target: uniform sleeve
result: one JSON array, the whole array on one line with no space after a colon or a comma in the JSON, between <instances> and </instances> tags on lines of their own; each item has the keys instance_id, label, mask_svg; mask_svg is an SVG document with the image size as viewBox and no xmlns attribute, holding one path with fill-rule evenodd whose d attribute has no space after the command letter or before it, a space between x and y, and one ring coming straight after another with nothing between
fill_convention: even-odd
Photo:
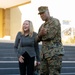
<instances>
[{"instance_id":1,"label":"uniform sleeve","mask_svg":"<svg viewBox=\"0 0 75 75\"><path fill-rule=\"evenodd\" d=\"M55 21L53 25L51 26L50 27L48 31L49 37L47 38L53 39L57 34L57 33L61 31L60 28L60 23L56 18Z\"/></svg>"},{"instance_id":2,"label":"uniform sleeve","mask_svg":"<svg viewBox=\"0 0 75 75\"><path fill-rule=\"evenodd\" d=\"M39 45L35 39L34 45L36 54L35 60L36 59L38 61L40 61L40 56ZM34 36L36 40L37 33L34 33L35 36Z\"/></svg>"},{"instance_id":3,"label":"uniform sleeve","mask_svg":"<svg viewBox=\"0 0 75 75\"><path fill-rule=\"evenodd\" d=\"M20 40L21 32L18 32L16 36L15 42L14 45L14 49L18 57L20 56L20 54L18 48Z\"/></svg>"},{"instance_id":4,"label":"uniform sleeve","mask_svg":"<svg viewBox=\"0 0 75 75\"><path fill-rule=\"evenodd\" d=\"M60 25L60 24L59 20L55 19L52 24L48 27L47 34L41 39L44 40L51 40L55 38L57 34L57 33L61 32Z\"/></svg>"}]
</instances>

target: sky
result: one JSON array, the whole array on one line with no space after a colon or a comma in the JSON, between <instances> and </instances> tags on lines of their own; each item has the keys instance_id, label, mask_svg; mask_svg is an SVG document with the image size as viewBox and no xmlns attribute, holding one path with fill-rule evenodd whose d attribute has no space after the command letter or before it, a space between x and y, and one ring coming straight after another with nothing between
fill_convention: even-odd
<instances>
[{"instance_id":1,"label":"sky","mask_svg":"<svg viewBox=\"0 0 75 75\"><path fill-rule=\"evenodd\" d=\"M65 27L67 27L65 24L64 26L62 22L64 20L69 20L70 21L70 25L73 26L75 26L75 20L74 22L75 18L75 15L74 17L75 12L74 9L75 5L74 0L39 0L41 1L35 0L31 0L31 3L26 5L20 6L19 8L22 14L22 22L27 19L31 20L33 23L34 29L37 33L39 28L43 22L38 14L38 7L41 6L48 6L50 13L50 15L54 17L59 19L61 23L63 29L63 25L65 29Z\"/></svg>"}]
</instances>

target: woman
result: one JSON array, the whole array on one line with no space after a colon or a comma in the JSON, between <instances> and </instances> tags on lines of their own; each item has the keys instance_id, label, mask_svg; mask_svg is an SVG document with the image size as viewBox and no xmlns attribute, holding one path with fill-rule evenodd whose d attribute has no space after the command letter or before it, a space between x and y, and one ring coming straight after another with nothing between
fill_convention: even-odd
<instances>
[{"instance_id":1,"label":"woman","mask_svg":"<svg viewBox=\"0 0 75 75\"><path fill-rule=\"evenodd\" d=\"M27 20L25 20L22 26L22 31L17 33L17 35L15 41L15 46L14 47L18 57L19 63L20 75L33 75L34 71L34 62L35 58L36 58L38 65L40 63L39 60L40 60L39 57L39 49L38 44L35 40L35 38L37 35L33 30L33 26L31 21Z\"/></svg>"}]
</instances>

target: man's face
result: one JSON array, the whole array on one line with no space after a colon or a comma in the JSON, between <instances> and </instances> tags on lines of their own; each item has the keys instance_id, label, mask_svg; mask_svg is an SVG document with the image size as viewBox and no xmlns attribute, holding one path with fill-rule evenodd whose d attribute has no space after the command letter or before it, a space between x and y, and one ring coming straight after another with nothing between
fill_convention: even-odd
<instances>
[{"instance_id":1,"label":"man's face","mask_svg":"<svg viewBox=\"0 0 75 75\"><path fill-rule=\"evenodd\" d=\"M44 11L46 12L40 13L41 20L42 19L44 21L46 21L47 20L49 15L48 11Z\"/></svg>"}]
</instances>

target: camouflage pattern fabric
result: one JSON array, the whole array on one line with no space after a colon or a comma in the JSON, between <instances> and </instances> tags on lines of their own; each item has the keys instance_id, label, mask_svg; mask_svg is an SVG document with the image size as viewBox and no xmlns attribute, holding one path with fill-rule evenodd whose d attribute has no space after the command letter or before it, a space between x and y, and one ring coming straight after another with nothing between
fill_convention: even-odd
<instances>
[{"instance_id":1,"label":"camouflage pattern fabric","mask_svg":"<svg viewBox=\"0 0 75 75\"><path fill-rule=\"evenodd\" d=\"M61 57L59 56L52 56L54 57L50 58L45 59L45 58L41 60L40 69L40 75L60 75L62 63L62 55Z\"/></svg>"},{"instance_id":2,"label":"camouflage pattern fabric","mask_svg":"<svg viewBox=\"0 0 75 75\"><path fill-rule=\"evenodd\" d=\"M47 9L48 11L48 7L44 6L42 6L38 8L39 13L37 14L40 14L46 11Z\"/></svg>"},{"instance_id":3,"label":"camouflage pattern fabric","mask_svg":"<svg viewBox=\"0 0 75 75\"><path fill-rule=\"evenodd\" d=\"M43 75L49 75L48 73L50 73L50 75L55 75L59 75L61 73L59 71L61 67L61 64L62 58L59 58L59 56L63 56L64 54L64 50L61 40L61 29L60 25L61 27L59 20L52 17L49 18L51 19L47 22L46 22L43 24L42 25L39 30L40 32L40 30L42 26L47 29L47 34L45 35L41 38L42 44L42 48L40 54L41 58L40 73L43 73ZM37 33L39 34L39 32Z\"/></svg>"}]
</instances>

